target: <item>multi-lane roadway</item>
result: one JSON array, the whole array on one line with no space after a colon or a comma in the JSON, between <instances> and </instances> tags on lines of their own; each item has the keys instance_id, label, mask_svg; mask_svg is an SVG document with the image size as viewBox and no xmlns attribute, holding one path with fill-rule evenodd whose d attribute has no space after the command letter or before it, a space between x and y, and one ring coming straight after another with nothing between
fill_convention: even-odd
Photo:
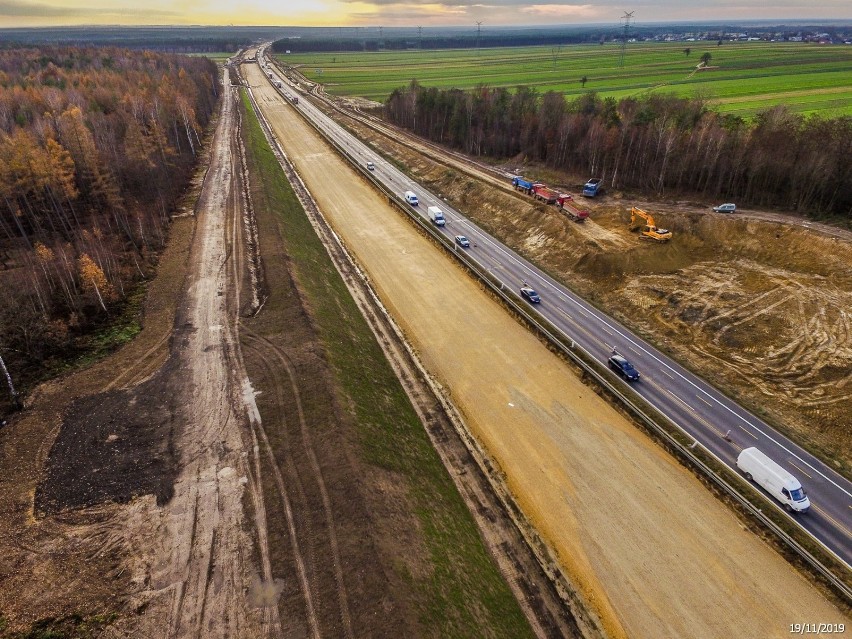
<instances>
[{"instance_id":1,"label":"multi-lane roadway","mask_svg":"<svg viewBox=\"0 0 852 639\"><path fill-rule=\"evenodd\" d=\"M404 202L403 194L409 190L418 194L419 206L413 209L426 220L428 206L440 206L446 219L446 226L434 228L452 240L455 235L464 235L472 242L469 248L456 247L516 293L525 285L532 286L543 300L531 308L604 365L614 350L629 359L641 373L641 379L631 385L641 397L724 463L734 469L737 456L743 448L756 446L799 479L813 504L807 514L789 516L846 565L852 568L852 483L700 378L688 371L613 319L591 305L478 227L455 209L411 179L323 113L270 65L263 75L282 83L284 95L301 97L295 107L364 168L369 161L375 164L371 174ZM263 55L258 53L258 63L263 65Z\"/></svg>"}]
</instances>

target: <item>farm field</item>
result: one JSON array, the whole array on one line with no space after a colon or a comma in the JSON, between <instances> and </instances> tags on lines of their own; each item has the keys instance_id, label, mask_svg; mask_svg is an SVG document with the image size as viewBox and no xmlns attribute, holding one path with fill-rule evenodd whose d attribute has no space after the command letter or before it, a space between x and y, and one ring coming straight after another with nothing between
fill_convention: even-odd
<instances>
[{"instance_id":1,"label":"farm field","mask_svg":"<svg viewBox=\"0 0 852 639\"><path fill-rule=\"evenodd\" d=\"M481 83L502 87L531 86L542 92L556 90L572 98L589 91L617 98L643 95L655 91L687 96L699 94L709 99L716 110L747 117L779 102L802 114L817 113L829 117L852 114L852 47L843 45L819 45L803 43L726 42L719 47L713 42L628 44L624 66L620 67L620 48L616 45L577 45L467 50L293 54L277 56L285 64L301 66L300 70L308 79L325 84L328 93L357 96L381 102L396 88L415 79L424 86L469 89ZM712 54L708 70L695 70L705 52ZM586 76L585 88L580 82Z\"/></svg>"},{"instance_id":2,"label":"farm field","mask_svg":"<svg viewBox=\"0 0 852 639\"><path fill-rule=\"evenodd\" d=\"M187 55L194 57L205 57L209 58L218 63L223 63L229 58L234 55L234 52L211 52L207 53L191 53Z\"/></svg>"}]
</instances>

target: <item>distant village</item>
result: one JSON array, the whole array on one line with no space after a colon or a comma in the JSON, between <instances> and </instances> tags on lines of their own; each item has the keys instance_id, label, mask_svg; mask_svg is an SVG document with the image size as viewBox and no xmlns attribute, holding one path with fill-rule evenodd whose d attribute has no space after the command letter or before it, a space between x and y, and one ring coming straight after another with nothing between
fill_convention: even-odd
<instances>
[{"instance_id":1,"label":"distant village","mask_svg":"<svg viewBox=\"0 0 852 639\"><path fill-rule=\"evenodd\" d=\"M627 42L684 42L715 41L719 44L726 42L742 42L747 41L760 42L803 42L823 44L841 44L852 45L852 27L846 27L830 32L820 30L780 30L758 29L737 32L717 31L659 33L651 35L629 38Z\"/></svg>"}]
</instances>

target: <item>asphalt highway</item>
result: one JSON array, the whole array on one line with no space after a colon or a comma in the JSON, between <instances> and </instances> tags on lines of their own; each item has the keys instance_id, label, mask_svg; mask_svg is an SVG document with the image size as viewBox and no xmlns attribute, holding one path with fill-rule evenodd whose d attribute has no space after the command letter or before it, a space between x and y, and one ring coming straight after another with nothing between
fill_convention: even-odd
<instances>
[{"instance_id":1,"label":"asphalt highway","mask_svg":"<svg viewBox=\"0 0 852 639\"><path fill-rule=\"evenodd\" d=\"M465 235L472 244L467 250L456 245L455 250L464 252L516 294L523 285L534 287L543 301L530 307L604 365L614 350L628 359L640 372L642 378L630 385L642 398L719 459L736 471L736 457L743 448L755 446L800 480L812 504L808 513L787 515L848 566L852 567L852 483L699 377L688 371L619 323L591 305L475 225L437 196L429 192L328 117L270 67L266 71L282 82L282 93L289 98L300 97L295 107L320 128L355 161L365 167L368 162L374 162L373 176L398 196L404 206L404 191L413 191L419 197L419 206L411 208L428 221L427 206L438 206L444 213L447 225L434 228L451 239L457 235Z\"/></svg>"}]
</instances>

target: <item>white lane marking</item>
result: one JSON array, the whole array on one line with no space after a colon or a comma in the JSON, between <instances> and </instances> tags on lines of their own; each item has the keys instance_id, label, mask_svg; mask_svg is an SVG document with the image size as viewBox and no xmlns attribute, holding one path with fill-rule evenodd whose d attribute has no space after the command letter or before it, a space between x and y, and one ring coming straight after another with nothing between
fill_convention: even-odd
<instances>
[{"instance_id":1,"label":"white lane marking","mask_svg":"<svg viewBox=\"0 0 852 639\"><path fill-rule=\"evenodd\" d=\"M791 461L788 462L797 469L809 479L813 479L811 478L813 477L795 463Z\"/></svg>"},{"instance_id":2,"label":"white lane marking","mask_svg":"<svg viewBox=\"0 0 852 639\"><path fill-rule=\"evenodd\" d=\"M699 395L696 395L697 400L698 399L707 405L712 407L712 404L703 398Z\"/></svg>"},{"instance_id":3,"label":"white lane marking","mask_svg":"<svg viewBox=\"0 0 852 639\"><path fill-rule=\"evenodd\" d=\"M759 438L747 429L745 428L741 425L737 425L741 430L754 439L759 441Z\"/></svg>"},{"instance_id":4,"label":"white lane marking","mask_svg":"<svg viewBox=\"0 0 852 639\"><path fill-rule=\"evenodd\" d=\"M570 321L574 321L573 320L572 316L560 308L556 307L554 310L558 313L566 318Z\"/></svg>"},{"instance_id":5,"label":"white lane marking","mask_svg":"<svg viewBox=\"0 0 852 639\"><path fill-rule=\"evenodd\" d=\"M694 408L670 390L668 389L664 389L666 393L667 393L677 401L684 405L687 408L694 413L696 412Z\"/></svg>"},{"instance_id":6,"label":"white lane marking","mask_svg":"<svg viewBox=\"0 0 852 639\"><path fill-rule=\"evenodd\" d=\"M849 529L842 523L838 521L821 508L812 503L811 508L830 521L836 526L848 537L852 537L852 533L850 533Z\"/></svg>"}]
</instances>

